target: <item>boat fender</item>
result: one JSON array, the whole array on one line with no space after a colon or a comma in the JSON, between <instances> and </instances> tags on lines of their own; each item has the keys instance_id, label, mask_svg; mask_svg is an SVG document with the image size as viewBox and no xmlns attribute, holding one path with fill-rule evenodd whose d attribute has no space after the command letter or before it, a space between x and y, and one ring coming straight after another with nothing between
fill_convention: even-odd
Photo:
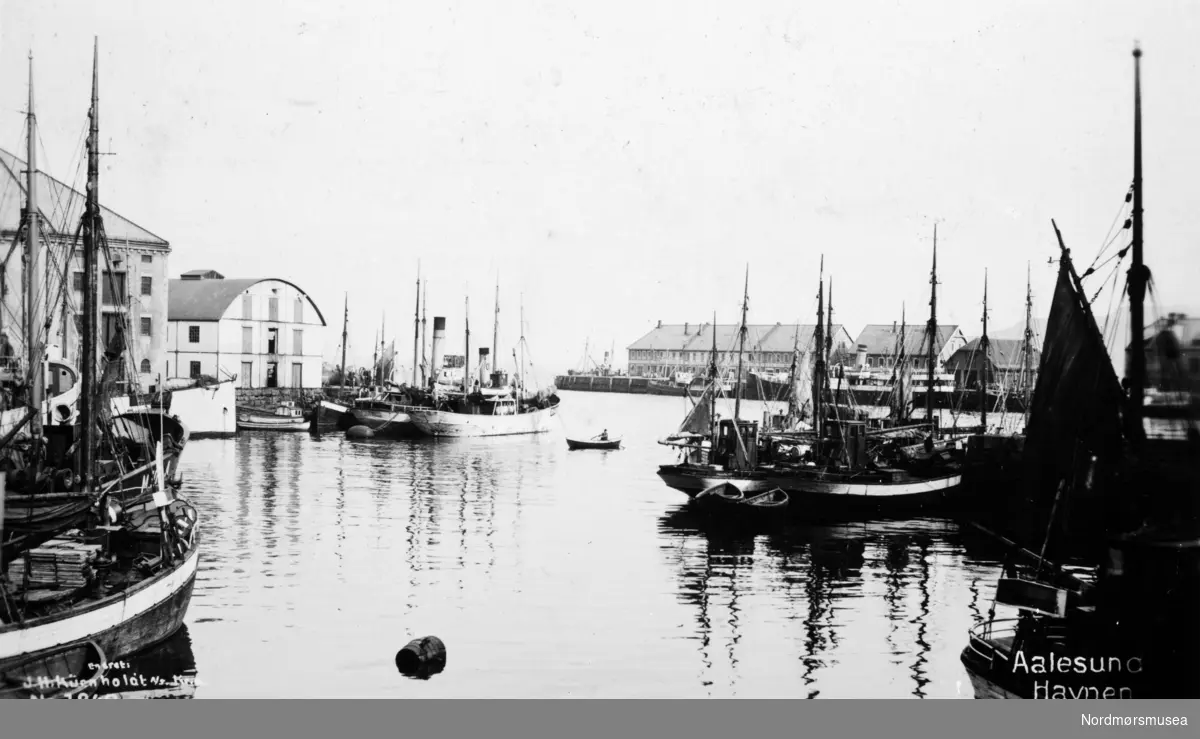
<instances>
[{"instance_id":1,"label":"boat fender","mask_svg":"<svg viewBox=\"0 0 1200 739\"><path fill-rule=\"evenodd\" d=\"M435 636L426 636L411 641L396 654L395 663L399 672L404 675L426 679L431 675L439 673L444 669L447 658L446 648L442 640Z\"/></svg>"},{"instance_id":2,"label":"boat fender","mask_svg":"<svg viewBox=\"0 0 1200 739\"><path fill-rule=\"evenodd\" d=\"M346 432L346 438L357 438L366 439L373 438L375 435L374 431L365 425L358 425L350 427Z\"/></svg>"}]
</instances>

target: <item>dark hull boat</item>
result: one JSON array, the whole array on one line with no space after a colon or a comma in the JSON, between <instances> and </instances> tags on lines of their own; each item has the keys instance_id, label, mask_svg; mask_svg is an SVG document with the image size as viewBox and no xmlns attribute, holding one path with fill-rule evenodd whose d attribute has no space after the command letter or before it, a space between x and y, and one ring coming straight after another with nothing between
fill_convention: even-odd
<instances>
[{"instance_id":1,"label":"dark hull boat","mask_svg":"<svg viewBox=\"0 0 1200 739\"><path fill-rule=\"evenodd\" d=\"M22 661L0 670L0 699L69 699L95 695L105 674L107 663L104 651L94 641L86 641L56 648L28 656Z\"/></svg>"},{"instance_id":2,"label":"dark hull boat","mask_svg":"<svg viewBox=\"0 0 1200 739\"><path fill-rule=\"evenodd\" d=\"M736 486L726 482L721 482L700 492L694 497L693 502L700 507L712 509L722 509L731 510L746 500L746 494Z\"/></svg>"},{"instance_id":3,"label":"dark hull boat","mask_svg":"<svg viewBox=\"0 0 1200 739\"><path fill-rule=\"evenodd\" d=\"M325 432L340 430L345 431L353 425L348 406L331 401L322 399L315 403L309 413L309 428L310 432L319 434Z\"/></svg>"},{"instance_id":4,"label":"dark hull boat","mask_svg":"<svg viewBox=\"0 0 1200 739\"><path fill-rule=\"evenodd\" d=\"M684 459L679 463L659 466L658 475L667 485L691 496L720 483L730 483L748 495L765 493L778 488L787 494L789 512L806 515L873 515L956 505L962 480L957 444L935 441L936 420L918 429L926 437L924 446L902 446L899 440L884 440L882 435L913 434L916 427L882 430L869 427L869 422L852 408L838 404L841 374L833 388L826 364L832 343L825 340L826 332L832 333L832 324L825 324L823 268L819 300L811 372L799 365L800 347L794 347L787 418L796 420L811 402L817 430L802 434L761 430L757 422L737 419L741 396L736 396L734 418L714 421L713 389L717 377L715 345L710 364L710 384L675 435L661 443L684 448ZM804 375L811 377L811 392L795 379ZM787 421L769 426L793 426ZM936 232L934 270L936 276Z\"/></svg>"},{"instance_id":5,"label":"dark hull boat","mask_svg":"<svg viewBox=\"0 0 1200 739\"><path fill-rule=\"evenodd\" d=\"M1135 51L1135 149L1132 199L1132 263L1129 268L1130 340L1124 382L1118 380L1086 293L1057 228L1061 259L1022 456L1023 484L1008 506L1021 514L1014 536L1022 547L1049 553L1030 567L1007 566L997 586L996 603L1018 609L1016 619L996 618L995 609L971 631L961 658L979 698L1200 698L1200 447L1195 417L1182 418L1170 436L1153 430L1146 412L1147 356L1155 342L1144 338L1143 300L1150 274L1142 259L1139 51ZM1085 586L1062 581L1051 559L1083 559L1092 565L1095 577ZM1178 364L1179 357L1161 356L1162 367Z\"/></svg>"},{"instance_id":6,"label":"dark hull boat","mask_svg":"<svg viewBox=\"0 0 1200 739\"><path fill-rule=\"evenodd\" d=\"M602 441L596 440L579 440L567 438L567 443L569 450L615 450L620 449L621 439L611 439Z\"/></svg>"},{"instance_id":7,"label":"dark hull boat","mask_svg":"<svg viewBox=\"0 0 1200 739\"><path fill-rule=\"evenodd\" d=\"M752 515L761 516L774 516L786 513L790 500L789 495L781 489L777 488L766 493L748 497L742 503L743 508Z\"/></svg>"},{"instance_id":8,"label":"dark hull boat","mask_svg":"<svg viewBox=\"0 0 1200 739\"><path fill-rule=\"evenodd\" d=\"M184 425L161 410L140 409L121 414L113 413L118 377L136 372L137 362L128 349L120 324L102 344L98 322L100 261L108 249L97 195L99 188L97 75L94 71L88 149L88 185L80 232L84 274L79 336L82 373L77 423L55 425L38 412L29 415L30 435L24 444L5 438L0 448L14 473L0 478L6 484L11 476L17 497L67 492L88 494L92 502L88 518L76 528L46 532L35 545L26 538L6 549L0 599L0 673L20 672L32 660L91 641L108 660L117 660L151 646L177 632L185 617L198 567L200 540L197 511L178 495L177 462L190 434ZM45 274L41 248L33 140L37 140L31 85L27 206L23 213L31 275ZM44 286L31 281L36 289L26 290L28 324L25 344L30 365L39 366L45 357L36 327L51 325L41 315L57 316L56 306L43 306ZM29 408L42 408L43 383L36 373L28 385ZM1 528L0 539L13 544Z\"/></svg>"}]
</instances>

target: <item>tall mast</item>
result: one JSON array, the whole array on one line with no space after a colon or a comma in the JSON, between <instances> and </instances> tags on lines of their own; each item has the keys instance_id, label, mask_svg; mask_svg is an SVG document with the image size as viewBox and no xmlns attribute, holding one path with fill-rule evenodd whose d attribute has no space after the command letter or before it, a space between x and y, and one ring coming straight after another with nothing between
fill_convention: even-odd
<instances>
[{"instance_id":1,"label":"tall mast","mask_svg":"<svg viewBox=\"0 0 1200 739\"><path fill-rule=\"evenodd\" d=\"M825 336L825 345L824 350L827 364L831 362L832 358L833 330L832 331L833 301L833 281L831 276L829 283L829 290L826 319L827 320Z\"/></svg>"},{"instance_id":2,"label":"tall mast","mask_svg":"<svg viewBox=\"0 0 1200 739\"><path fill-rule=\"evenodd\" d=\"M42 435L44 396L43 344L41 340L40 331L44 319L42 315L43 297L49 293L40 234L39 211L37 201L37 166L36 153L37 127L34 104L33 60L30 52L29 61L29 95L27 116L28 126L26 179L26 251L26 344L28 351L29 393L29 406L34 411L30 422L34 464L37 465L40 442Z\"/></svg>"},{"instance_id":3,"label":"tall mast","mask_svg":"<svg viewBox=\"0 0 1200 739\"><path fill-rule=\"evenodd\" d=\"M904 377L907 359L906 354L906 303L902 302L902 316L900 332L900 344L897 365L897 380L894 386L894 392L898 393L897 397L901 405L899 416L899 420L906 420L907 403L905 397Z\"/></svg>"},{"instance_id":4,"label":"tall mast","mask_svg":"<svg viewBox=\"0 0 1200 739\"><path fill-rule=\"evenodd\" d=\"M426 372L427 358L426 354L427 324L427 280L423 282L422 299L421 342L422 385L426 384L428 378Z\"/></svg>"},{"instance_id":5,"label":"tall mast","mask_svg":"<svg viewBox=\"0 0 1200 739\"><path fill-rule=\"evenodd\" d=\"M788 413L789 419L800 410L796 406L795 382L798 360L798 353L799 320L794 330L793 351L791 361L788 389Z\"/></svg>"},{"instance_id":6,"label":"tall mast","mask_svg":"<svg viewBox=\"0 0 1200 739\"><path fill-rule=\"evenodd\" d=\"M711 381L715 382L718 376L717 351L717 335L716 315L714 311L712 329L713 333L712 338L712 347L710 357L709 375Z\"/></svg>"},{"instance_id":7,"label":"tall mast","mask_svg":"<svg viewBox=\"0 0 1200 739\"><path fill-rule=\"evenodd\" d=\"M521 293L520 304L520 313L519 317L520 323L520 335L519 339L520 349L519 388L519 394L523 396L526 388L525 377L524 351L525 345L523 309L523 293Z\"/></svg>"},{"instance_id":8,"label":"tall mast","mask_svg":"<svg viewBox=\"0 0 1200 739\"><path fill-rule=\"evenodd\" d=\"M826 320L825 345L824 350L827 370L827 373L831 371L833 336L832 324L833 308L833 281L831 276L829 283L829 292L827 306ZM837 394L837 389L833 387L834 391L834 396L832 399L836 411L836 407L839 401ZM832 389L832 384L827 375L827 383L829 381Z\"/></svg>"},{"instance_id":9,"label":"tall mast","mask_svg":"<svg viewBox=\"0 0 1200 739\"><path fill-rule=\"evenodd\" d=\"M930 304L931 310L927 333L927 348L928 378L926 396L927 421L931 426L933 423L935 343L937 336L936 301L936 288L937 284L936 265L936 240L937 230L935 222L933 236L933 255L931 277L931 299Z\"/></svg>"},{"instance_id":10,"label":"tall mast","mask_svg":"<svg viewBox=\"0 0 1200 739\"><path fill-rule=\"evenodd\" d=\"M465 349L463 369L463 387L464 397L469 394L470 366L469 362L470 352L469 308L469 295L465 299L464 327L465 325Z\"/></svg>"},{"instance_id":11,"label":"tall mast","mask_svg":"<svg viewBox=\"0 0 1200 739\"><path fill-rule=\"evenodd\" d=\"M1024 395L1024 405L1027 414L1029 405L1030 387L1032 382L1031 367L1033 341L1032 318L1032 296L1031 291L1030 268L1027 262L1027 288L1026 311L1023 352L1022 387Z\"/></svg>"},{"instance_id":12,"label":"tall mast","mask_svg":"<svg viewBox=\"0 0 1200 739\"><path fill-rule=\"evenodd\" d=\"M342 377L341 390L344 395L347 371L346 362L347 339L348 333L348 291L345 295L344 320L342 338L342 350L341 373Z\"/></svg>"},{"instance_id":13,"label":"tall mast","mask_svg":"<svg viewBox=\"0 0 1200 739\"><path fill-rule=\"evenodd\" d=\"M416 283L416 307L414 315L414 339L413 352L412 383L413 387L418 386L419 346L420 338L420 271L420 266L418 261L418 271Z\"/></svg>"},{"instance_id":14,"label":"tall mast","mask_svg":"<svg viewBox=\"0 0 1200 739\"><path fill-rule=\"evenodd\" d=\"M712 326L712 344L709 369L711 395L709 401L709 435L711 442L711 449L715 449L716 443L716 421L715 417L716 401L718 391L717 382L718 375L717 332L716 314L714 310Z\"/></svg>"},{"instance_id":15,"label":"tall mast","mask_svg":"<svg viewBox=\"0 0 1200 739\"><path fill-rule=\"evenodd\" d=\"M989 381L988 371L990 360L989 352L990 344L987 331L987 319L988 315L987 300L987 271L985 267L985 281L983 297L982 333L980 342L981 358L982 367L980 374L981 390L980 388L981 424L985 433L987 426L987 411L988 397L987 392Z\"/></svg>"},{"instance_id":16,"label":"tall mast","mask_svg":"<svg viewBox=\"0 0 1200 739\"><path fill-rule=\"evenodd\" d=\"M825 342L824 333L824 297L823 254L820 263L817 321L814 340L815 348L814 354L815 362L813 376L814 428L817 432L815 453L820 454L821 427L824 407L824 383L826 379L826 367L824 347Z\"/></svg>"},{"instance_id":17,"label":"tall mast","mask_svg":"<svg viewBox=\"0 0 1200 739\"><path fill-rule=\"evenodd\" d=\"M381 340L381 336L377 331L377 339L374 343L372 369L372 384L378 384L379 348L382 342Z\"/></svg>"},{"instance_id":18,"label":"tall mast","mask_svg":"<svg viewBox=\"0 0 1200 739\"><path fill-rule=\"evenodd\" d=\"M1142 420L1146 377L1144 337L1144 295L1149 276L1143 257L1143 211L1140 70L1141 49L1136 47L1133 52L1135 63L1134 177L1133 186L1132 239L1132 262L1128 274L1131 317L1131 339L1126 371L1129 387L1129 406L1128 413L1130 438L1140 440L1144 434Z\"/></svg>"},{"instance_id":19,"label":"tall mast","mask_svg":"<svg viewBox=\"0 0 1200 739\"><path fill-rule=\"evenodd\" d=\"M379 363L376 369L379 378L378 385L382 386L384 383L384 365L387 361L385 356L386 340L386 311L381 317L381 325L379 347Z\"/></svg>"},{"instance_id":20,"label":"tall mast","mask_svg":"<svg viewBox=\"0 0 1200 739\"><path fill-rule=\"evenodd\" d=\"M497 275L495 305L494 328L492 350L492 365L491 372L496 372L499 368L498 331L500 309L499 308L499 279Z\"/></svg>"},{"instance_id":21,"label":"tall mast","mask_svg":"<svg viewBox=\"0 0 1200 739\"><path fill-rule=\"evenodd\" d=\"M89 113L89 134L87 142L88 178L82 240L84 253L84 317L82 323L82 373L79 403L79 418L83 437L79 446L80 461L79 470L84 479L85 490L94 483L98 442L97 353L96 348L98 312L97 297L98 293L97 252L100 247L102 224L98 193L99 173L98 39L94 43L93 72L91 106Z\"/></svg>"},{"instance_id":22,"label":"tall mast","mask_svg":"<svg viewBox=\"0 0 1200 739\"><path fill-rule=\"evenodd\" d=\"M742 318L739 331L740 339L738 357L738 368L735 401L734 420L736 424L740 417L740 405L742 393L743 354L747 331L746 323L746 319L748 307L748 264L745 275L744 298L742 309Z\"/></svg>"}]
</instances>

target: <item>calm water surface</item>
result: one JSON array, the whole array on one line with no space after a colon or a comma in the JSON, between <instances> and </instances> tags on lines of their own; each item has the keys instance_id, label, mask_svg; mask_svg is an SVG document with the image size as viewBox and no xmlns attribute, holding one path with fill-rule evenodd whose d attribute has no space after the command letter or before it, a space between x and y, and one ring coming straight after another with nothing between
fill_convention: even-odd
<instances>
[{"instance_id":1,"label":"calm water surface","mask_svg":"<svg viewBox=\"0 0 1200 739\"><path fill-rule=\"evenodd\" d=\"M969 627L992 603L999 551L943 519L777 527L762 531L725 529L686 511L685 496L664 486L654 472L676 453L654 442L679 424L687 399L563 392L561 431L539 437L406 442L312 437L304 433L245 433L232 440L194 440L183 457L184 491L200 509L206 540L185 633L168 643L156 669L196 675L195 697L938 697L971 697L970 684L958 658ZM398 675L393 656L411 638L435 634L448 645L446 671L423 682ZM589 437L605 427L627 447L618 452L567 451L563 435ZM743 413L761 414L762 404L748 403Z\"/></svg>"}]
</instances>

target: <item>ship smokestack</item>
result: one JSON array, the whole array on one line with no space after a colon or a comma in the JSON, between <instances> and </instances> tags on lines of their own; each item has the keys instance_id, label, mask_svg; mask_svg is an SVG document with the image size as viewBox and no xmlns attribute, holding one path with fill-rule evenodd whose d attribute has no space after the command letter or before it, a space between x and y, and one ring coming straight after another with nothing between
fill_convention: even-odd
<instances>
[{"instance_id":1,"label":"ship smokestack","mask_svg":"<svg viewBox=\"0 0 1200 739\"><path fill-rule=\"evenodd\" d=\"M867 345L863 344L857 344L856 365L857 369L861 370L865 368L867 363Z\"/></svg>"},{"instance_id":2,"label":"ship smokestack","mask_svg":"<svg viewBox=\"0 0 1200 739\"><path fill-rule=\"evenodd\" d=\"M480 347L478 350L479 359L478 363L479 381L480 388L487 386L488 372L487 361L490 353L490 349L486 347Z\"/></svg>"},{"instance_id":3,"label":"ship smokestack","mask_svg":"<svg viewBox=\"0 0 1200 739\"><path fill-rule=\"evenodd\" d=\"M443 346L445 334L445 317L434 317L434 323L432 345L432 360L433 376L435 379L440 377L443 361Z\"/></svg>"}]
</instances>

